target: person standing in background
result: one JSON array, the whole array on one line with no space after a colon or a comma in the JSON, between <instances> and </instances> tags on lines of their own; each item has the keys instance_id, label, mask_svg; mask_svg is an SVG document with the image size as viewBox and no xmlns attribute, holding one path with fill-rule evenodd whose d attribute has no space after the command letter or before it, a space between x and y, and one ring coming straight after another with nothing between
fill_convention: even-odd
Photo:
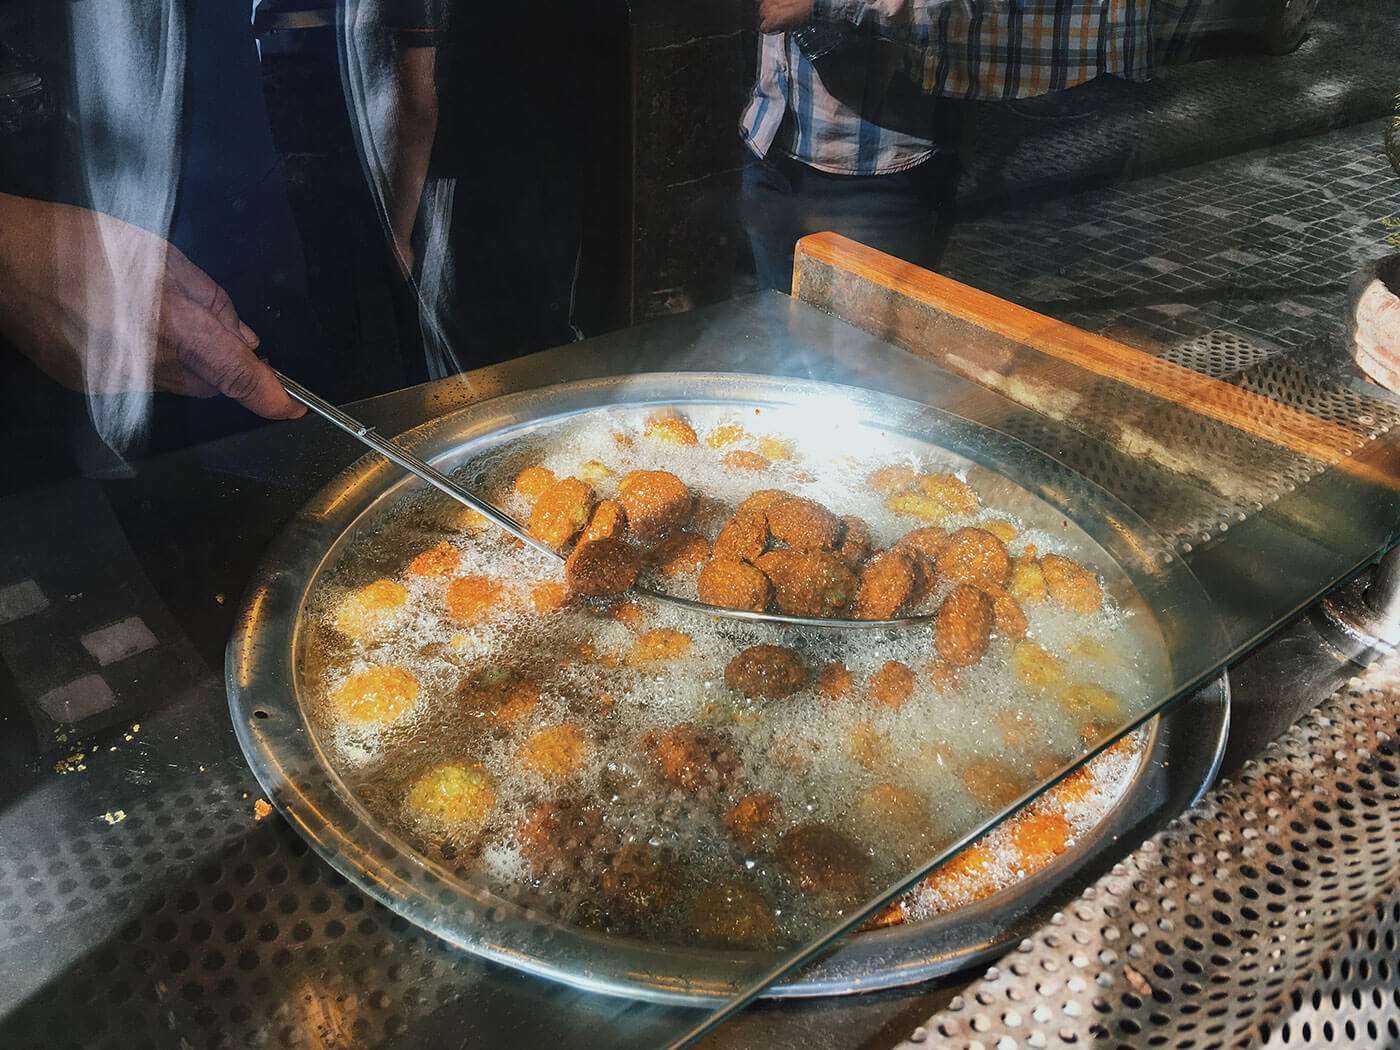
<instances>
[{"instance_id":1,"label":"person standing in background","mask_svg":"<svg viewBox=\"0 0 1400 1050\"><path fill-rule=\"evenodd\" d=\"M935 231L949 219L956 187L963 102L1019 99L1072 87L1105 73L1140 81L1149 78L1157 39L1171 39L1194 6L1193 0L758 0L760 47L756 80L740 122L746 148L742 211L760 286L785 290L790 286L794 243L807 234L829 229L918 265L936 266Z\"/></svg>"}]
</instances>

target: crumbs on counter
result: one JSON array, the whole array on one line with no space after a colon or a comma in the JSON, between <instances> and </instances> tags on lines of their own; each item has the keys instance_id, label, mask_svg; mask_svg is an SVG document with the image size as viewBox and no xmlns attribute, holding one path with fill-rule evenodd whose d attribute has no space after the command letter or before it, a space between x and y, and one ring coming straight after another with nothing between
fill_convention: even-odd
<instances>
[{"instance_id":1,"label":"crumbs on counter","mask_svg":"<svg viewBox=\"0 0 1400 1050\"><path fill-rule=\"evenodd\" d=\"M101 819L110 825L114 825L126 819L126 814L124 810L119 809L114 811L109 811L102 815Z\"/></svg>"},{"instance_id":2,"label":"crumbs on counter","mask_svg":"<svg viewBox=\"0 0 1400 1050\"><path fill-rule=\"evenodd\" d=\"M216 593L214 596L215 602L221 605L225 604L226 599L226 595L223 593Z\"/></svg>"},{"instance_id":3,"label":"crumbs on counter","mask_svg":"<svg viewBox=\"0 0 1400 1050\"><path fill-rule=\"evenodd\" d=\"M260 798L255 801L253 808L255 820L261 821L273 813L273 808L269 802L265 799Z\"/></svg>"}]
</instances>

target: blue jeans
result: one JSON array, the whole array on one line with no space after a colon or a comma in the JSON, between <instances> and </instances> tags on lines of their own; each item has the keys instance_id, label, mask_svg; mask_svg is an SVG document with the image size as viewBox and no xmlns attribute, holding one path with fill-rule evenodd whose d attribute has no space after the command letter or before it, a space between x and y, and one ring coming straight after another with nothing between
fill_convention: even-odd
<instances>
[{"instance_id":1,"label":"blue jeans","mask_svg":"<svg viewBox=\"0 0 1400 1050\"><path fill-rule=\"evenodd\" d=\"M742 217L752 250L760 288L790 290L795 243L802 235L829 230L918 265L931 265L936 223L950 206L956 168L955 153L943 151L911 169L893 174L862 176L829 174L775 153L768 158L759 158L747 149L743 178Z\"/></svg>"}]
</instances>

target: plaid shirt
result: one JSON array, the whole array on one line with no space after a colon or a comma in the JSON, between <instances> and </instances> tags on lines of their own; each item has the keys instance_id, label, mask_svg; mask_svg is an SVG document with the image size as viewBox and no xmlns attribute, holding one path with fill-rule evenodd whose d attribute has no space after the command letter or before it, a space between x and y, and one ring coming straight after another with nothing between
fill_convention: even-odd
<instances>
[{"instance_id":1,"label":"plaid shirt","mask_svg":"<svg viewBox=\"0 0 1400 1050\"><path fill-rule=\"evenodd\" d=\"M845 22L879 38L903 43L905 55L901 74L928 96L972 100L1008 100L1071 87L1107 72L1137 81L1149 78L1156 40L1172 40L1183 33L1197 0L814 0L813 23ZM837 174L882 174L906 170L931 156L936 148L932 137L877 124L827 89L812 62L797 45L793 32L762 36L757 79L741 121L742 136L755 155L766 156L773 147L810 167ZM835 63L862 58L837 51L828 60Z\"/></svg>"}]
</instances>

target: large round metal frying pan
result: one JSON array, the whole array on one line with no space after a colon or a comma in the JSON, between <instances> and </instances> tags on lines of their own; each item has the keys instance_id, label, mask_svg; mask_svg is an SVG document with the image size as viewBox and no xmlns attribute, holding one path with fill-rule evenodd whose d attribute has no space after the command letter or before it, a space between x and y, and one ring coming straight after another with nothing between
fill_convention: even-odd
<instances>
[{"instance_id":1,"label":"large round metal frying pan","mask_svg":"<svg viewBox=\"0 0 1400 1050\"><path fill-rule=\"evenodd\" d=\"M374 818L337 775L304 712L305 691L298 674L299 628L304 606L319 577L360 530L374 527L420 483L386 461L372 455L355 463L306 504L268 554L249 586L227 654L226 675L233 724L250 765L275 806L330 864L382 903L451 943L499 962L595 991L660 1001L697 1002L732 995L767 964L755 953L676 947L575 928L494 895L425 859ZM700 412L720 407L785 411L788 431L806 426L822 440L929 449L960 465L992 504L1032 523L1059 529L1077 555L1100 567L1116 602L1148 621L1160 637L1165 683L1180 681L1193 656L1212 644L1212 616L1199 586L1182 564L1148 539L1147 526L1127 508L1055 461L987 427L902 399L853 388L767 377L686 373L637 375L569 384L492 399L428 423L399 438L413 452L446 472L488 448L502 447L528 430L580 413L664 405ZM913 982L983 961L1020 935L1097 863L1114 843L1136 840L1199 797L1214 776L1224 744L1228 702L1223 677L1144 724L1148 739L1144 757L1126 791L1097 827L1057 860L992 898L928 920L850 936L832 955L770 990L773 995L837 994Z\"/></svg>"}]
</instances>

